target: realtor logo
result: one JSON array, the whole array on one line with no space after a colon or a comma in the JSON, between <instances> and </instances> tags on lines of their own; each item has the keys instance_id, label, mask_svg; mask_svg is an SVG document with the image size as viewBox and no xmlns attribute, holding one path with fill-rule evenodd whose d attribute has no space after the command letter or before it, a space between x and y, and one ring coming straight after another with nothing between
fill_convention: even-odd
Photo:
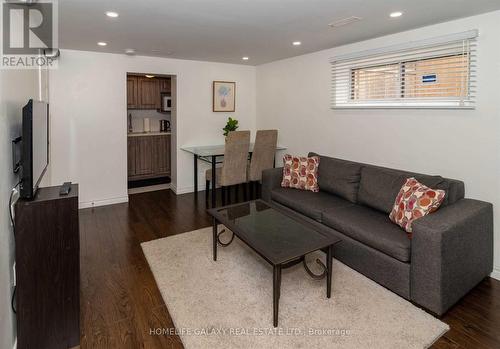
<instances>
[{"instance_id":1,"label":"realtor logo","mask_svg":"<svg viewBox=\"0 0 500 349\"><path fill-rule=\"evenodd\" d=\"M52 67L55 60L44 55L44 52L52 50L57 47L57 28L56 24L57 10L57 3L54 1L40 1L32 0L30 1L10 1L2 3L2 68L27 69L37 68L41 66Z\"/></svg>"}]
</instances>

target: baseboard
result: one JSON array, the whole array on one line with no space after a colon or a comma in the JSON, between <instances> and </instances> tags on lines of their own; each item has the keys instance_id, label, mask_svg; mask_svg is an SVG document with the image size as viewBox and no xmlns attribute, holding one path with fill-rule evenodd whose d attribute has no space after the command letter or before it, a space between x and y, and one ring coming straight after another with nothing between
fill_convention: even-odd
<instances>
[{"instance_id":1,"label":"baseboard","mask_svg":"<svg viewBox=\"0 0 500 349\"><path fill-rule=\"evenodd\" d=\"M172 182L170 184L170 188L174 193L174 194L178 195L177 193L177 189L176 185Z\"/></svg>"},{"instance_id":2,"label":"baseboard","mask_svg":"<svg viewBox=\"0 0 500 349\"><path fill-rule=\"evenodd\" d=\"M181 188L178 188L172 184L171 185L171 190L177 195L179 195L189 193L193 193L194 191L194 186L189 186ZM204 184L201 187L199 184L198 188L198 191L205 191Z\"/></svg>"},{"instance_id":3,"label":"baseboard","mask_svg":"<svg viewBox=\"0 0 500 349\"><path fill-rule=\"evenodd\" d=\"M97 200L89 202L80 202L79 205L79 209L90 208L94 207L103 206L121 203L125 203L128 202L128 196L123 196L125 197L110 198L112 199Z\"/></svg>"},{"instance_id":4,"label":"baseboard","mask_svg":"<svg viewBox=\"0 0 500 349\"><path fill-rule=\"evenodd\" d=\"M178 195L185 194L194 192L194 186L179 188L175 187L174 189L173 185L171 188L177 196Z\"/></svg>"},{"instance_id":5,"label":"baseboard","mask_svg":"<svg viewBox=\"0 0 500 349\"><path fill-rule=\"evenodd\" d=\"M167 184L161 184L148 186L144 187L140 187L128 189L128 193L129 195L143 193L155 191L171 189L171 184L169 183Z\"/></svg>"},{"instance_id":6,"label":"baseboard","mask_svg":"<svg viewBox=\"0 0 500 349\"><path fill-rule=\"evenodd\" d=\"M496 268L495 267L493 271L490 275L490 277L494 278L495 279L500 281L500 269Z\"/></svg>"}]
</instances>

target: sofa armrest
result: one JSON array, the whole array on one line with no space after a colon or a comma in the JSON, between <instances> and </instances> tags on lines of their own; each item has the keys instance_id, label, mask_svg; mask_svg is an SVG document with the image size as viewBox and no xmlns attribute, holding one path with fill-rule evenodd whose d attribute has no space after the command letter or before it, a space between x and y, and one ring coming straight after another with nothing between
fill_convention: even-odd
<instances>
[{"instance_id":1,"label":"sofa armrest","mask_svg":"<svg viewBox=\"0 0 500 349\"><path fill-rule=\"evenodd\" d=\"M413 223L413 234L411 246L411 300L439 315L441 315L483 279L490 274L493 268L493 209L492 204L476 200L463 199L451 205L444 207L434 213L419 219Z\"/></svg>"},{"instance_id":2,"label":"sofa armrest","mask_svg":"<svg viewBox=\"0 0 500 349\"><path fill-rule=\"evenodd\" d=\"M271 191L276 188L279 188L281 185L283 170L282 166L279 168L267 169L262 172L262 199L267 202L271 202Z\"/></svg>"}]
</instances>

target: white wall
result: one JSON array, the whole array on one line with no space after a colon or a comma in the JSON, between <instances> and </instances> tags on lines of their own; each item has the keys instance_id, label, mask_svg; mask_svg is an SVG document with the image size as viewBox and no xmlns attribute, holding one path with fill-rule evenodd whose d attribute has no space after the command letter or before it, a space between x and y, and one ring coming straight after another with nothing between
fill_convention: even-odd
<instances>
[{"instance_id":1,"label":"white wall","mask_svg":"<svg viewBox=\"0 0 500 349\"><path fill-rule=\"evenodd\" d=\"M191 156L179 148L184 145L209 144L220 144L224 142L221 130L228 116L236 116L239 120L241 129L255 130L256 111L255 80L255 67L248 66L139 56L133 57L122 55L70 50L62 50L58 69L50 72L51 138L51 158L50 183L56 185L66 181L78 182L80 186L80 201L82 207L123 201L127 198L127 136L126 73L131 72L177 75L177 120L172 120L177 129L177 134L173 138L176 143L177 172L172 175L174 189L179 193L193 191L193 161ZM212 113L212 80L237 81L236 113ZM200 165L199 172L200 184L204 174L204 167Z\"/></svg>"},{"instance_id":2,"label":"white wall","mask_svg":"<svg viewBox=\"0 0 500 349\"><path fill-rule=\"evenodd\" d=\"M257 68L257 128L279 128L279 142L288 146L291 153L302 154L312 151L347 159L426 173L433 173L464 180L466 185L466 196L492 202L495 206L495 258L496 278L500 277L500 92L500 48L498 37L500 30L500 11L427 27L262 65ZM353 52L464 31L477 28L480 32L478 54L478 97L476 110L329 110L330 76L329 58L335 55Z\"/></svg>"},{"instance_id":3,"label":"white wall","mask_svg":"<svg viewBox=\"0 0 500 349\"><path fill-rule=\"evenodd\" d=\"M10 70L0 70L0 164L2 164L0 174L0 348L12 348L15 340L15 318L11 310L12 282L13 278L12 267L14 260L14 239L8 212L8 202L11 188L15 185L18 179L12 172L11 140L19 136L21 131L22 109L29 99L37 97L37 72L33 70L18 71Z\"/></svg>"}]
</instances>

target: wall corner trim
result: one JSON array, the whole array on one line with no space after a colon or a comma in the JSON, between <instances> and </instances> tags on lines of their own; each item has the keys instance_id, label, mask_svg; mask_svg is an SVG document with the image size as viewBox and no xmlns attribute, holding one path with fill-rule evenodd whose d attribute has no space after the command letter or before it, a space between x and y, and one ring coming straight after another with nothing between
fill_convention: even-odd
<instances>
[{"instance_id":1,"label":"wall corner trim","mask_svg":"<svg viewBox=\"0 0 500 349\"><path fill-rule=\"evenodd\" d=\"M494 267L494 269L492 273L491 272L490 277L500 281L500 268L498 267Z\"/></svg>"},{"instance_id":2,"label":"wall corner trim","mask_svg":"<svg viewBox=\"0 0 500 349\"><path fill-rule=\"evenodd\" d=\"M178 195L177 188L176 184L172 182L171 181L170 188L174 194Z\"/></svg>"}]
</instances>

